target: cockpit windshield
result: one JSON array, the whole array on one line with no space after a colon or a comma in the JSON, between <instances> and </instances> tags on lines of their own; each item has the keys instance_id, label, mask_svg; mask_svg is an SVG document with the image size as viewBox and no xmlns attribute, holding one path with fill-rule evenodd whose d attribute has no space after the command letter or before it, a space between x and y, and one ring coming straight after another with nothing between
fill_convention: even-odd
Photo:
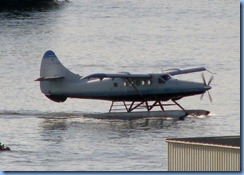
<instances>
[{"instance_id":1,"label":"cockpit windshield","mask_svg":"<svg viewBox=\"0 0 244 175\"><path fill-rule=\"evenodd\" d=\"M169 74L165 74L165 75L160 76L166 81L172 78L171 77Z\"/></svg>"}]
</instances>

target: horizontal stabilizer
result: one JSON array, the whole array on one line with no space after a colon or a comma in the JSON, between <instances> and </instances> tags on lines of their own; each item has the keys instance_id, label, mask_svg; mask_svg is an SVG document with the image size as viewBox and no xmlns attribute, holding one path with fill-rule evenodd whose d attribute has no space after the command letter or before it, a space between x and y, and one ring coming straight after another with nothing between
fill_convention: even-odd
<instances>
[{"instance_id":1,"label":"horizontal stabilizer","mask_svg":"<svg viewBox=\"0 0 244 175\"><path fill-rule=\"evenodd\" d=\"M62 79L65 77L41 77L35 80L36 81L48 81L55 80Z\"/></svg>"}]
</instances>

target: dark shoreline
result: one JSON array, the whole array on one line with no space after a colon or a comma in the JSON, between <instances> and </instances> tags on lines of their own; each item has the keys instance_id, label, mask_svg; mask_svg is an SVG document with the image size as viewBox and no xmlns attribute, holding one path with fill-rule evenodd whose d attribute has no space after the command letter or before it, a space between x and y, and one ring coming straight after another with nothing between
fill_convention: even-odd
<instances>
[{"instance_id":1,"label":"dark shoreline","mask_svg":"<svg viewBox=\"0 0 244 175\"><path fill-rule=\"evenodd\" d=\"M70 2L67 0L37 0L39 1L33 0L0 0L0 10L28 10L37 9L50 8L57 7L61 5L66 2Z\"/></svg>"},{"instance_id":2,"label":"dark shoreline","mask_svg":"<svg viewBox=\"0 0 244 175\"><path fill-rule=\"evenodd\" d=\"M2 145L0 141L0 151L8 151L12 150L8 147L6 147L3 143Z\"/></svg>"}]
</instances>

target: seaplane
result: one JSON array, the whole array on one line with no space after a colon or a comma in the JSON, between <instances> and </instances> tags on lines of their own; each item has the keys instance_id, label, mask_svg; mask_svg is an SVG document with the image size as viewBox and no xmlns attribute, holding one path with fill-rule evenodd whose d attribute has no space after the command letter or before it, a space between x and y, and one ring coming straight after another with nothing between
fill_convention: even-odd
<instances>
[{"instance_id":1,"label":"seaplane","mask_svg":"<svg viewBox=\"0 0 244 175\"><path fill-rule=\"evenodd\" d=\"M173 78L173 76L204 71L208 71L206 68L202 67L183 69L170 69L166 70L161 73L139 74L132 74L128 72L114 73L97 73L85 76L81 76L70 71L61 63L53 51L49 50L44 53L42 58L40 70L40 77L34 81L40 81L40 87L41 91L46 97L55 102L64 102L68 98L90 99L101 100L107 100L112 102L109 111L100 115L96 115L96 118L100 118L133 119L154 117L184 119L188 114L204 115L208 115L210 111L204 110L185 110L177 101L185 97L201 95L201 100L207 91L210 101L212 101L209 91L212 87L210 85L213 79L212 75L207 84L204 76L202 75L203 83L180 80ZM124 112L114 112L114 109L117 103L123 106ZM165 110L165 106L176 105L181 109L179 110ZM172 104L165 103L169 100ZM157 111L152 110L157 107Z\"/></svg>"}]
</instances>

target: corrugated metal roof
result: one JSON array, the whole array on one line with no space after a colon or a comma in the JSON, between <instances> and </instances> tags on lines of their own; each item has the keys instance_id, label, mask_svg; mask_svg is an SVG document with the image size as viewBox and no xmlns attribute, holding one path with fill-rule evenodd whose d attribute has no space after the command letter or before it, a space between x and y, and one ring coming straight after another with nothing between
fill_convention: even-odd
<instances>
[{"instance_id":1,"label":"corrugated metal roof","mask_svg":"<svg viewBox=\"0 0 244 175\"><path fill-rule=\"evenodd\" d=\"M174 141L183 142L198 143L205 144L218 145L227 146L236 147L240 147L241 142L240 137L241 136L219 136L217 137L204 137L186 138L169 138L165 140L168 141Z\"/></svg>"}]
</instances>

